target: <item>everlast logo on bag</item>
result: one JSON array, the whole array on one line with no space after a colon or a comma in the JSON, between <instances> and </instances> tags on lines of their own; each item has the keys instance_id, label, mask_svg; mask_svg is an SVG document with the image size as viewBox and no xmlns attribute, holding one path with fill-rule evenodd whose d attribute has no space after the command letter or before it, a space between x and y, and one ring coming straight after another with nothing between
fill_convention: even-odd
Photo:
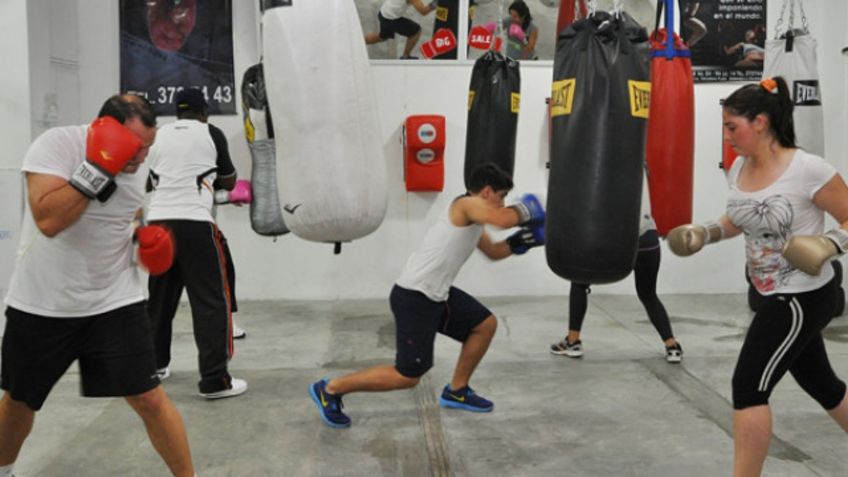
<instances>
[{"instance_id":1,"label":"everlast logo on bag","mask_svg":"<svg viewBox=\"0 0 848 477\"><path fill-rule=\"evenodd\" d=\"M435 14L435 18L440 21L445 22L447 22L449 14L449 12L448 8L439 6L436 10Z\"/></svg>"},{"instance_id":2,"label":"everlast logo on bag","mask_svg":"<svg viewBox=\"0 0 848 477\"><path fill-rule=\"evenodd\" d=\"M472 107L473 102L476 94L476 92L472 90L470 90L468 94L468 110L470 111Z\"/></svg>"},{"instance_id":3,"label":"everlast logo on bag","mask_svg":"<svg viewBox=\"0 0 848 477\"><path fill-rule=\"evenodd\" d=\"M819 94L819 84L818 80L799 80L794 82L793 95L795 105L808 106L821 105Z\"/></svg>"},{"instance_id":4,"label":"everlast logo on bag","mask_svg":"<svg viewBox=\"0 0 848 477\"><path fill-rule=\"evenodd\" d=\"M649 117L650 103L651 86L650 82L628 80L628 87L630 99L631 113L632 116L646 119Z\"/></svg>"},{"instance_id":5,"label":"everlast logo on bag","mask_svg":"<svg viewBox=\"0 0 848 477\"><path fill-rule=\"evenodd\" d=\"M520 102L520 93L515 92L511 92L511 112L515 114L519 114Z\"/></svg>"},{"instance_id":6,"label":"everlast logo on bag","mask_svg":"<svg viewBox=\"0 0 848 477\"><path fill-rule=\"evenodd\" d=\"M574 92L577 83L575 78L569 78L564 80L554 81L552 85L551 108L551 117L571 114L572 111Z\"/></svg>"}]
</instances>

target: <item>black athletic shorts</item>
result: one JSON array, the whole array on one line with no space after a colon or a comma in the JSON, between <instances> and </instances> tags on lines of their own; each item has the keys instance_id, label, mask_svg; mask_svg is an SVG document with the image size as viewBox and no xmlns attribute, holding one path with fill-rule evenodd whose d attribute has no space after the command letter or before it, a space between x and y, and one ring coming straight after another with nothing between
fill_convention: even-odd
<instances>
[{"instance_id":1,"label":"black athletic shorts","mask_svg":"<svg viewBox=\"0 0 848 477\"><path fill-rule=\"evenodd\" d=\"M448 300L444 302L432 301L421 292L407 289L394 285L390 295L390 306L395 318L397 350L395 368L404 376L417 378L424 375L433 365L433 353L436 333L440 333L461 342L465 341L473 329L491 315L491 311L470 295L455 287L450 288Z\"/></svg>"},{"instance_id":2,"label":"black athletic shorts","mask_svg":"<svg viewBox=\"0 0 848 477\"><path fill-rule=\"evenodd\" d=\"M0 387L10 393L12 399L26 403L32 410L39 410L53 387L74 361L78 361L81 383L81 395L89 397L119 397L141 394L158 386L152 335L144 303L140 302L97 315L75 318L51 318L27 313L10 307L6 309L6 324L2 344L2 376Z\"/></svg>"},{"instance_id":3,"label":"black athletic shorts","mask_svg":"<svg viewBox=\"0 0 848 477\"><path fill-rule=\"evenodd\" d=\"M379 36L383 39L389 39L394 38L395 34L399 34L406 37L410 37L420 32L421 28L419 24L405 17L392 20L387 19L380 13L378 13L378 18L380 26L380 31Z\"/></svg>"}]
</instances>

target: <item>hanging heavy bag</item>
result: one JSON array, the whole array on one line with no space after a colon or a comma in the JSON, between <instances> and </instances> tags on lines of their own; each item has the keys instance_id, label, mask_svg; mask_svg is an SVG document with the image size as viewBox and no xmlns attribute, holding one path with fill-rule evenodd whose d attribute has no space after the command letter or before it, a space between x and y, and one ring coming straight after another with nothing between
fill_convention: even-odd
<instances>
[{"instance_id":1,"label":"hanging heavy bag","mask_svg":"<svg viewBox=\"0 0 848 477\"><path fill-rule=\"evenodd\" d=\"M516 133L520 103L520 75L518 62L495 51L489 51L476 60L472 72L468 97L468 111L464 175L466 187L473 172L479 165L488 162L493 162L511 176L514 170Z\"/></svg>"},{"instance_id":2,"label":"hanging heavy bag","mask_svg":"<svg viewBox=\"0 0 848 477\"><path fill-rule=\"evenodd\" d=\"M824 125L816 50L817 42L809 32L807 20L801 0L784 0L774 39L766 41L766 51L763 72L764 78L779 76L783 76L789 86L794 104L793 116L797 145L806 151L824 157ZM795 28L795 2L797 1L802 19L801 28ZM788 6L789 16L788 23L784 29L784 16Z\"/></svg>"},{"instance_id":3,"label":"hanging heavy bag","mask_svg":"<svg viewBox=\"0 0 848 477\"><path fill-rule=\"evenodd\" d=\"M557 26L556 30L557 38L564 28L571 25L578 19L586 17L588 12L587 9L586 0L560 0L558 12Z\"/></svg>"},{"instance_id":4,"label":"hanging heavy bag","mask_svg":"<svg viewBox=\"0 0 848 477\"><path fill-rule=\"evenodd\" d=\"M651 208L659 236L664 236L674 227L692 222L694 151L694 86L690 51L674 31L674 0L664 0L658 4L655 29L651 36L651 114L648 121L646 158L648 167L648 180ZM664 5L666 12L666 28L660 30L659 23Z\"/></svg>"},{"instance_id":5,"label":"hanging heavy bag","mask_svg":"<svg viewBox=\"0 0 848 477\"><path fill-rule=\"evenodd\" d=\"M258 235L277 236L290 232L285 225L280 206L277 185L276 150L271 119L267 101L262 63L249 67L243 75L242 90L242 106L245 134L251 156L251 182L253 199L250 203L250 215L251 227Z\"/></svg>"},{"instance_id":6,"label":"hanging heavy bag","mask_svg":"<svg viewBox=\"0 0 848 477\"><path fill-rule=\"evenodd\" d=\"M284 1L277 0L274 6L266 7L263 17L264 73L269 105L271 109L279 170L278 186L286 225L295 235L311 241L332 242L338 244L368 235L380 225L385 215L387 204L386 170L370 67L359 17L353 2L332 0Z\"/></svg>"},{"instance_id":7,"label":"hanging heavy bag","mask_svg":"<svg viewBox=\"0 0 848 477\"><path fill-rule=\"evenodd\" d=\"M459 0L438 0L438 5L435 14L433 32L436 32L443 28L450 30L453 34L454 38L459 38L459 33L458 29L459 23ZM432 57L432 59L457 59L457 49L453 48L443 53L438 54Z\"/></svg>"},{"instance_id":8,"label":"hanging heavy bag","mask_svg":"<svg viewBox=\"0 0 848 477\"><path fill-rule=\"evenodd\" d=\"M629 274L635 262L639 228L646 126L650 99L648 64L647 32L625 13L613 16L605 12L596 12L563 30L557 42L551 102L552 130L546 228L546 256L549 267L559 276L580 283L598 284L618 281Z\"/></svg>"}]
</instances>

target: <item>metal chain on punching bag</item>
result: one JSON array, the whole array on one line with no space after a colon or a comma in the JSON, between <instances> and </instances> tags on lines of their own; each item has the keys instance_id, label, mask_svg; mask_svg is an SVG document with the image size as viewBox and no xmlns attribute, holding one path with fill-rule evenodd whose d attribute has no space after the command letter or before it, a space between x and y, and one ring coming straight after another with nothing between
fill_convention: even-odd
<instances>
[{"instance_id":1,"label":"metal chain on punching bag","mask_svg":"<svg viewBox=\"0 0 848 477\"><path fill-rule=\"evenodd\" d=\"M777 22L775 28L775 39L778 39L783 25L785 14L789 1L790 0L783 0L780 14Z\"/></svg>"},{"instance_id":2,"label":"metal chain on punching bag","mask_svg":"<svg viewBox=\"0 0 848 477\"><path fill-rule=\"evenodd\" d=\"M805 34L809 34L809 31L807 19L803 6L803 2L802 0L798 0L799 11L800 11L802 23L802 29Z\"/></svg>"},{"instance_id":3,"label":"metal chain on punching bag","mask_svg":"<svg viewBox=\"0 0 848 477\"><path fill-rule=\"evenodd\" d=\"M613 0L613 4L612 13L614 17L619 18L621 17L621 13L623 10L623 5L624 1L622 0Z\"/></svg>"}]
</instances>

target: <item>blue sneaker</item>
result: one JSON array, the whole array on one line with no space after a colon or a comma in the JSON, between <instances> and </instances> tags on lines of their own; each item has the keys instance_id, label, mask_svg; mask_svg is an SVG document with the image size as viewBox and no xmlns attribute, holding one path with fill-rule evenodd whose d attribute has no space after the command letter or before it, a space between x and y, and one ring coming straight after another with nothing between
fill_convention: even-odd
<instances>
[{"instance_id":1,"label":"blue sneaker","mask_svg":"<svg viewBox=\"0 0 848 477\"><path fill-rule=\"evenodd\" d=\"M327 379L322 379L312 384L309 389L310 395L313 401L318 408L325 423L334 428L346 428L351 426L351 419L342 412L343 404L340 396L329 394L326 390Z\"/></svg>"},{"instance_id":2,"label":"blue sneaker","mask_svg":"<svg viewBox=\"0 0 848 477\"><path fill-rule=\"evenodd\" d=\"M454 408L477 412L491 412L494 406L492 402L478 395L468 386L456 391L450 389L450 385L446 385L443 390L440 400L440 406L447 408Z\"/></svg>"}]
</instances>

